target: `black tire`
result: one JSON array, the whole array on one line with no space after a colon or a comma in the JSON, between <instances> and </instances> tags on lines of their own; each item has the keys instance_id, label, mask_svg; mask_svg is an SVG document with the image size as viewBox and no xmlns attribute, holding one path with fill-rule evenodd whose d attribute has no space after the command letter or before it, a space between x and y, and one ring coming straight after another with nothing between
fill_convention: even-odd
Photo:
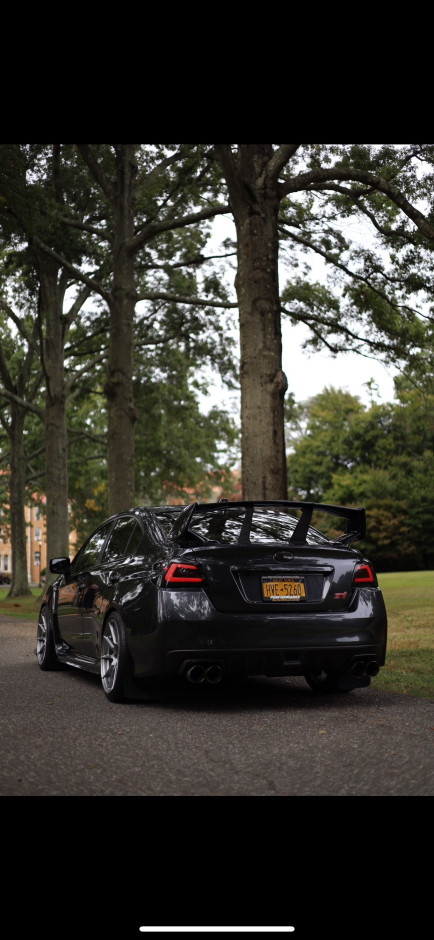
<instances>
[{"instance_id":1,"label":"black tire","mask_svg":"<svg viewBox=\"0 0 434 940\"><path fill-rule=\"evenodd\" d=\"M38 664L41 670L47 671L57 670L61 669L61 665L58 660L56 654L50 613L47 607L43 607L40 612L38 622L36 646L36 653Z\"/></svg>"},{"instance_id":2,"label":"black tire","mask_svg":"<svg viewBox=\"0 0 434 940\"><path fill-rule=\"evenodd\" d=\"M338 686L338 678L336 674L332 672L328 672L321 670L313 673L307 673L304 677L307 683L313 691L323 693L340 693L349 691L349 689L343 689Z\"/></svg>"},{"instance_id":3,"label":"black tire","mask_svg":"<svg viewBox=\"0 0 434 940\"><path fill-rule=\"evenodd\" d=\"M118 612L112 611L103 627L101 646L100 671L104 693L110 702L122 702L126 700L125 688L130 675L129 656L127 647L125 629Z\"/></svg>"}]
</instances>

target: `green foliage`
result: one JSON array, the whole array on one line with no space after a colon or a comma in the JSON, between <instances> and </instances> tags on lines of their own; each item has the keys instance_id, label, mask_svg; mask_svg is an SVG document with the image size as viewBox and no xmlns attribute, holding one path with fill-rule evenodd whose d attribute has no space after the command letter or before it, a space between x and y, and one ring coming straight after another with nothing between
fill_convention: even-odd
<instances>
[{"instance_id":1,"label":"green foliage","mask_svg":"<svg viewBox=\"0 0 434 940\"><path fill-rule=\"evenodd\" d=\"M44 242L46 261L52 251L65 262L57 287L65 303L59 326L67 333L66 368L72 502L87 511L76 515L77 526L96 524L106 507L106 419L103 395L109 325L108 311L116 227L114 191L121 152L135 165L134 237L135 283L128 288L137 301L136 326L137 488L142 499L159 498L181 482L183 494L199 486L202 471L207 487L220 472L234 441L233 421L216 409L205 415L198 404L208 367L218 371L228 386L237 382L233 329L225 277L229 261L207 256L208 210L221 208L228 195L213 145L7 144L0 147L0 298L16 301L26 332L38 319L39 276L34 254L35 245ZM326 411L326 420L292 404L292 431L288 433L289 446L297 445L289 460L291 492L315 498L335 493L350 501L368 500L375 541L388 565L395 564L402 548L413 565L432 563L428 529L430 506L423 494L423 481L432 481L431 393L425 377L433 374L433 323L434 257L430 240L372 180L392 184L432 220L434 148L429 144L308 144L299 146L279 171L281 258L291 269L281 295L283 315L310 328L309 346L334 352L351 349L411 367L412 380L425 389L427 405L412 396L411 386L400 385L400 406L373 405L367 413L356 399L336 400L331 389L319 408ZM31 489L44 485L43 444L38 418L29 416L25 429L25 450ZM16 339L2 329L4 353L17 380L28 342L19 326ZM94 291L79 319L68 304L90 273ZM320 258L326 272L321 282L312 277L311 262ZM263 145L239 145L248 148L251 167L262 152ZM368 246L352 236L357 228L369 233ZM192 217L199 209L205 216L192 225ZM5 420L10 406L2 398ZM265 145L274 154L280 145Z\"/></svg>"},{"instance_id":2,"label":"green foliage","mask_svg":"<svg viewBox=\"0 0 434 940\"><path fill-rule=\"evenodd\" d=\"M231 447L235 436L232 419L217 412L202 414L197 399L205 381L204 366L220 372L228 384L235 381L231 325L226 313L227 289L213 262L204 255L210 224L208 219L183 226L179 219L204 205L207 209L222 196L220 164L210 158L207 145L4 145L0 150L0 232L5 296L13 297L22 311L38 298L38 267L33 250L45 243L41 257L47 264L50 250L57 253L59 299L65 298L57 328L65 338L65 393L68 403L68 455L70 518L80 540L107 515L107 419L104 390L109 335L108 309L113 268L112 250L117 237L114 194L120 156L136 164L135 197L135 234L140 237L134 248L137 308L136 327L136 382L138 421L138 455L137 479L140 494L161 492L163 476L179 488L199 485L198 471L203 471L203 485L210 474L223 474L222 448ZM25 439L29 492L46 490L43 427L31 413L26 424ZM4 354L20 375L19 347L28 348L24 328L38 323L42 336L44 311L40 310L16 324L19 333L9 344L9 332L4 333ZM157 425L161 439L152 432L155 397L168 401L169 412ZM91 277L93 289L83 310L77 302L83 281ZM186 425L192 448L182 446L176 431ZM48 374L42 394L51 386ZM140 421L146 423L146 434L141 433ZM141 440L147 453L141 460ZM23 390L23 400L28 399L28 390ZM1 313L6 324L9 314ZM7 460L7 447L1 447Z\"/></svg>"},{"instance_id":3,"label":"green foliage","mask_svg":"<svg viewBox=\"0 0 434 940\"><path fill-rule=\"evenodd\" d=\"M292 451L287 459L290 498L304 498L350 506L364 506L367 514L367 537L358 546L368 555L380 571L404 568L410 570L434 567L434 504L431 496L434 491L434 396L407 387L401 389L401 400L393 404L382 405L374 403L366 409L356 397L329 387L305 405L304 426L297 437L292 435Z\"/></svg>"},{"instance_id":4,"label":"green foliage","mask_svg":"<svg viewBox=\"0 0 434 940\"><path fill-rule=\"evenodd\" d=\"M138 417L136 425L136 504L149 505L164 504L169 501L186 502L196 498L205 500L215 498L215 488L223 486L226 496L230 496L235 485L232 470L238 456L237 446L238 430L232 417L224 411L215 407L205 413L200 397L203 379L185 351L174 343L139 348L136 358L134 396ZM80 390L71 400L68 410L68 466L71 525L76 533L76 545L80 544L108 515L107 466L107 414L103 389L103 374L96 371L92 382L85 381Z\"/></svg>"},{"instance_id":5,"label":"green foliage","mask_svg":"<svg viewBox=\"0 0 434 940\"><path fill-rule=\"evenodd\" d=\"M74 397L68 408L68 469L71 529L75 532L75 545L77 549L84 540L108 515L107 458L107 416L102 388L96 375L92 390L86 382L79 395Z\"/></svg>"},{"instance_id":6,"label":"green foliage","mask_svg":"<svg viewBox=\"0 0 434 940\"><path fill-rule=\"evenodd\" d=\"M140 415L136 435L137 493L139 502L146 504L165 503L169 500L187 502L193 498L208 499L214 488L231 479L231 469L238 456L236 448L238 433L234 420L223 410L213 406L206 414L201 409L198 396L201 386L200 376L186 353L172 345L154 350L152 367L148 358L142 354L135 385L135 398Z\"/></svg>"},{"instance_id":7,"label":"green foliage","mask_svg":"<svg viewBox=\"0 0 434 940\"><path fill-rule=\"evenodd\" d=\"M354 462L351 428L356 417L363 412L363 407L358 398L345 392L330 387L305 404L298 440L293 439L294 453L288 456L288 475L290 498L299 498L317 500L321 499L323 493L331 487L334 473L350 468Z\"/></svg>"},{"instance_id":8,"label":"green foliage","mask_svg":"<svg viewBox=\"0 0 434 940\"><path fill-rule=\"evenodd\" d=\"M281 174L291 193L281 200L279 224L282 262L290 269L282 294L282 314L296 322L303 322L310 329L305 344L314 349L326 348L333 353L351 350L419 371L419 378L428 370L432 373L432 323L429 318L434 289L434 232L415 227L411 212L413 207L432 219L433 191L433 144L382 145L364 144L306 144L299 147ZM395 201L381 189L390 185L406 199L410 215L402 211L403 199ZM312 276L312 265L319 260L324 271L319 288Z\"/></svg>"}]
</instances>

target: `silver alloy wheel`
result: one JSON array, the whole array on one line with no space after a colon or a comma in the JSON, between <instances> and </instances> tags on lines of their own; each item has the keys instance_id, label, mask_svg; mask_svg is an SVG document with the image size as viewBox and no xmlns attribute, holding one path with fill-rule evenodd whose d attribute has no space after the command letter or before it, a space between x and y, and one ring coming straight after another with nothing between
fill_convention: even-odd
<instances>
[{"instance_id":1,"label":"silver alloy wheel","mask_svg":"<svg viewBox=\"0 0 434 940\"><path fill-rule=\"evenodd\" d=\"M114 619L110 617L104 629L101 646L101 662L100 664L102 685L105 693L111 692L115 685L117 676L119 669L120 656L119 643L119 634L118 627Z\"/></svg>"},{"instance_id":2,"label":"silver alloy wheel","mask_svg":"<svg viewBox=\"0 0 434 940\"><path fill-rule=\"evenodd\" d=\"M37 632L37 636L36 653L39 664L43 663L46 655L49 626L47 620L47 614L44 609L39 616Z\"/></svg>"}]
</instances>

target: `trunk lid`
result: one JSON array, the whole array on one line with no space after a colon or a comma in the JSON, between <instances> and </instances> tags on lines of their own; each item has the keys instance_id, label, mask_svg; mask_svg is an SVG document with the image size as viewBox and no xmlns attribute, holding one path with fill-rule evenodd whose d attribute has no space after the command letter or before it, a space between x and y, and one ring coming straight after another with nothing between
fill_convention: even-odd
<instances>
[{"instance_id":1,"label":"trunk lid","mask_svg":"<svg viewBox=\"0 0 434 940\"><path fill-rule=\"evenodd\" d=\"M204 578L204 589L214 607L221 612L270 612L300 615L301 611L331 611L346 608L354 591L353 576L359 557L355 551L347 548L322 547L320 553L308 546L285 550L280 547L213 545L188 550L188 557L199 567Z\"/></svg>"}]
</instances>

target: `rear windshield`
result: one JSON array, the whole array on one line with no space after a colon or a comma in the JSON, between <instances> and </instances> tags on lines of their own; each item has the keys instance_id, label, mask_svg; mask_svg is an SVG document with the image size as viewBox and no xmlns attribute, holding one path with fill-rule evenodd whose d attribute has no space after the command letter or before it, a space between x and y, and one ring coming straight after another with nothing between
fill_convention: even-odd
<instances>
[{"instance_id":1,"label":"rear windshield","mask_svg":"<svg viewBox=\"0 0 434 940\"><path fill-rule=\"evenodd\" d=\"M194 514L185 537L188 538L188 533L199 536L201 540L226 544L242 543L247 544L287 543L293 534L299 518L293 510L266 508L254 509L251 521L246 507L236 507L201 512ZM308 545L329 542L328 538L313 527L309 527L306 539ZM178 514L177 512L168 514L157 513L160 522L166 534L170 536L170 530Z\"/></svg>"}]
</instances>

